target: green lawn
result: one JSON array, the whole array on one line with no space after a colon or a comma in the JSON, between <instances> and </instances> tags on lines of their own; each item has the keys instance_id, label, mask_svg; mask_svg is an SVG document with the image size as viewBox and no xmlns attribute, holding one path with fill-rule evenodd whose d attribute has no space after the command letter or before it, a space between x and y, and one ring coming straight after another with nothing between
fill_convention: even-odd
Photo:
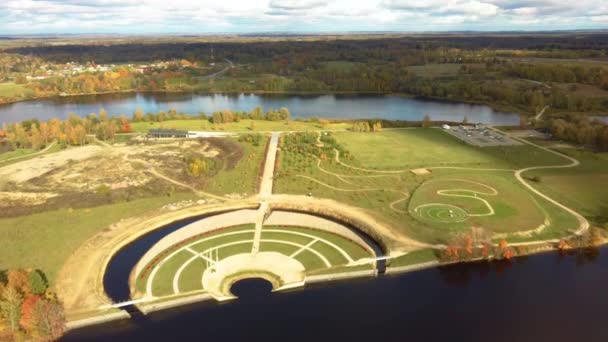
<instances>
[{"instance_id":1,"label":"green lawn","mask_svg":"<svg viewBox=\"0 0 608 342\"><path fill-rule=\"evenodd\" d=\"M50 149L45 152L40 154L34 155L32 154L39 152L35 150L29 149L21 149L14 151L0 154L0 167L5 166L19 162L25 161L39 156L61 151L61 148L59 144L54 144ZM14 158L18 156L18 159L8 161L8 159Z\"/></svg>"},{"instance_id":2,"label":"green lawn","mask_svg":"<svg viewBox=\"0 0 608 342\"><path fill-rule=\"evenodd\" d=\"M231 194L243 194L252 195L257 192L257 188L258 178L261 174L261 170L262 162L265 158L265 149L268 138L264 138L258 146L243 142L239 143L244 150L243 156L236 166L232 169L228 170L223 170L218 173L206 184L205 191L220 195Z\"/></svg>"},{"instance_id":3,"label":"green lawn","mask_svg":"<svg viewBox=\"0 0 608 342\"><path fill-rule=\"evenodd\" d=\"M37 152L36 150L30 149L18 149L16 150L3 153L0 153L0 163L3 161L10 159L24 156Z\"/></svg>"},{"instance_id":4,"label":"green lawn","mask_svg":"<svg viewBox=\"0 0 608 342\"><path fill-rule=\"evenodd\" d=\"M25 86L26 85L16 84L11 82L9 83L0 83L0 98L4 97L5 98L21 98L33 95L33 91Z\"/></svg>"},{"instance_id":5,"label":"green lawn","mask_svg":"<svg viewBox=\"0 0 608 342\"><path fill-rule=\"evenodd\" d=\"M431 249L424 249L411 252L407 254L391 260L387 262L387 267L397 267L408 266L437 260L436 250Z\"/></svg>"},{"instance_id":6,"label":"green lawn","mask_svg":"<svg viewBox=\"0 0 608 342\"><path fill-rule=\"evenodd\" d=\"M155 122L138 122L131 124L134 132L147 133L150 129L161 128L197 131L238 132L258 132L281 131L315 131L327 129L332 130L341 129L345 130L351 126L346 123L332 123L324 127L317 123L292 120L286 121L248 120L242 120L238 122L219 124L210 123L208 120L193 119L191 120L169 120L161 123Z\"/></svg>"},{"instance_id":7,"label":"green lawn","mask_svg":"<svg viewBox=\"0 0 608 342\"><path fill-rule=\"evenodd\" d=\"M608 183L608 153L597 153L572 149L558 149L562 153L570 155L580 161L581 165L575 168L542 170L529 172L524 175L531 177L539 176L541 180L533 185L550 196L557 199L564 204L570 206L598 225L604 225L608 223L608 193L600 188Z\"/></svg>"},{"instance_id":8,"label":"green lawn","mask_svg":"<svg viewBox=\"0 0 608 342\"><path fill-rule=\"evenodd\" d=\"M511 168L515 169L527 166L548 164L555 165L568 163L564 159L531 146L478 147L470 146L453 136L439 129L427 129L414 128L408 129L385 130L377 133L338 132L334 133L339 142L345 146L359 164L371 169L384 170L396 169L401 170L422 167L448 166L498 168Z\"/></svg>"},{"instance_id":9,"label":"green lawn","mask_svg":"<svg viewBox=\"0 0 608 342\"><path fill-rule=\"evenodd\" d=\"M448 176L436 177L420 186L413 194L409 204L409 209L412 216L421 221L436 228L455 231L467 229L472 226L482 227L488 231L496 233L508 233L520 231L532 230L543 224L545 217L543 209L539 207L532 194L519 185L510 173L498 173L494 175L476 175L468 171L467 173L452 173ZM443 217L434 217L432 209L443 209L442 205L448 205L464 209L469 215L485 215L494 210L494 214L487 216L468 216L462 221L447 216ZM449 190L448 196L439 194L436 192ZM481 200L486 200L492 209L488 208ZM454 191L455 189L470 190L470 192L462 191ZM496 190L497 195L493 195L492 189ZM473 196L473 198L458 196ZM427 206L430 204L438 204L433 206Z\"/></svg>"},{"instance_id":10,"label":"green lawn","mask_svg":"<svg viewBox=\"0 0 608 342\"><path fill-rule=\"evenodd\" d=\"M55 281L58 272L68 257L90 237L111 225L123 219L139 215L152 210L156 210L164 205L194 198L191 193L177 193L170 197L166 196L136 200L131 202L125 202L88 209L76 209L72 211L63 209L15 218L0 219L0 269L17 268L39 268L46 273L51 283Z\"/></svg>"},{"instance_id":11,"label":"green lawn","mask_svg":"<svg viewBox=\"0 0 608 342\"><path fill-rule=\"evenodd\" d=\"M454 76L458 75L460 70L463 65L461 64L429 64L427 65L423 65L411 66L407 67L407 70L414 73L415 75L427 78L431 78L445 76Z\"/></svg>"},{"instance_id":12,"label":"green lawn","mask_svg":"<svg viewBox=\"0 0 608 342\"><path fill-rule=\"evenodd\" d=\"M565 211L530 192L515 179L513 170L536 165L563 165L569 162L563 158L529 145L506 147L475 147L465 144L439 129L410 129L388 130L378 133L334 132L334 136L352 157L341 158L347 164L369 170L403 170L399 173L381 173L351 169L335 162L331 153L317 166L318 160L310 155L296 152L284 146L279 153L279 167L276 178L275 193L311 194L315 197L328 198L360 208L385 223L400 229L411 238L430 243L447 243L457 234L469 232L471 227L482 227L492 233L513 233L538 228L547 217L551 224L538 235L527 237L509 235L508 240L527 241L544 238L557 238L567 235L569 230L577 227L576 219ZM472 217L462 223L440 224L425 221L411 215L410 208L426 203L447 203L477 212L485 210L482 202L475 199L437 196L436 189L421 197L418 190L427 180L440 179L467 179L490 184L498 189L500 194L496 196L486 196L495 211L495 215L484 217ZM462 167L467 169L433 168L431 174L418 176L411 174L410 169L427 166L436 167ZM476 171L477 168L501 169L506 171ZM407 199L403 193L410 194Z\"/></svg>"}]
</instances>

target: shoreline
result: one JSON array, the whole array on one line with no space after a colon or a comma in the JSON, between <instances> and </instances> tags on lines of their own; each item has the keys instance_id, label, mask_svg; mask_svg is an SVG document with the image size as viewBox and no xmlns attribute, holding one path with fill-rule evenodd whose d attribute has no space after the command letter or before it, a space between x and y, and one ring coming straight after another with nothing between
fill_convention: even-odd
<instances>
[{"instance_id":1,"label":"shoreline","mask_svg":"<svg viewBox=\"0 0 608 342\"><path fill-rule=\"evenodd\" d=\"M298 287L286 289L279 292L296 291L306 291L306 285L332 284L338 282L343 282L356 279L366 279L371 280L383 277L399 276L419 271L449 266L496 262L503 259L494 259L476 258L476 259L442 262L438 260L427 261L403 266L387 266L385 274L378 274L376 269L360 271L341 272L307 276L303 285ZM169 310L192 304L205 302L221 304L206 292L194 291L174 299L168 299L175 296L160 297L149 304L144 303L135 305L145 315L160 311ZM118 312L106 313L69 321L66 324L66 332L126 319L133 319L126 311L122 310ZM513 260L541 254L555 253L584 250L586 248L570 248L562 250L546 243L539 243L539 248L535 249L524 255L517 255ZM593 248L601 248L606 246L608 241L604 241L602 245L597 246Z\"/></svg>"}]
</instances>

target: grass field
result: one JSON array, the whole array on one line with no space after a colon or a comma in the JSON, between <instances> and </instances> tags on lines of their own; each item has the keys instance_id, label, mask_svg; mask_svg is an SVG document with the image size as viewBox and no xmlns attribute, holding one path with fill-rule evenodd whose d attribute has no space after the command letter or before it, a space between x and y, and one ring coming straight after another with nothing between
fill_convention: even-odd
<instances>
[{"instance_id":1,"label":"grass field","mask_svg":"<svg viewBox=\"0 0 608 342\"><path fill-rule=\"evenodd\" d=\"M355 161L369 169L386 170L405 170L418 167L450 166L488 168L504 168L515 169L528 166L551 164L559 165L564 163L563 159L552 154L527 145L519 146L479 147L470 146L451 135L439 129L425 129L413 128L410 129L385 130L379 133L371 134L362 134L351 132L335 132L335 136L355 158Z\"/></svg>"},{"instance_id":2,"label":"grass field","mask_svg":"<svg viewBox=\"0 0 608 342\"><path fill-rule=\"evenodd\" d=\"M430 78L446 76L454 76L458 75L461 68L463 64L430 64L426 65L422 65L412 66L407 67L408 71L413 72L415 75L427 78Z\"/></svg>"},{"instance_id":3,"label":"grass field","mask_svg":"<svg viewBox=\"0 0 608 342\"><path fill-rule=\"evenodd\" d=\"M149 282L151 282L153 296L171 295L190 291L203 290L201 281L202 276L209 264L192 252L201 253L205 255L214 255L212 251L217 250L217 256L220 261L228 257L239 254L248 254L252 252L255 226L251 225L243 225L205 234L200 237L185 244L176 244L181 247L161 259L153 263L158 269L152 279L149 279L153 273L149 268L137 276L136 285L137 290L144 293ZM260 245L260 252L276 252L296 260L302 264L307 272L318 272L324 269L335 269L341 266L346 271L352 267L343 267L354 261L371 256L371 251L367 248L338 235L316 229L292 227L265 226L262 230ZM175 291L173 284L176 277L179 292ZM178 276L177 271L183 266L182 272ZM369 264L365 269L370 269Z\"/></svg>"},{"instance_id":4,"label":"grass field","mask_svg":"<svg viewBox=\"0 0 608 342\"><path fill-rule=\"evenodd\" d=\"M46 273L51 283L55 281L58 272L68 257L90 237L120 220L135 216L153 210L157 210L164 205L188 199L193 199L193 195L189 193L177 193L170 197L165 196L138 200L97 207L89 209L63 209L15 218L0 219L0 269L17 268L39 268Z\"/></svg>"},{"instance_id":5,"label":"grass field","mask_svg":"<svg viewBox=\"0 0 608 342\"><path fill-rule=\"evenodd\" d=\"M581 162L580 166L574 168L532 171L526 174L528 177L540 176L540 182L533 184L539 189L553 197L558 198L565 204L572 207L588 218L597 225L603 226L608 224L608 192L601 190L598 186L608 184L608 153L596 153L573 149L558 149L559 152L569 155L575 158Z\"/></svg>"},{"instance_id":6,"label":"grass field","mask_svg":"<svg viewBox=\"0 0 608 342\"><path fill-rule=\"evenodd\" d=\"M5 98L19 98L28 96L33 95L33 91L25 87L25 85L16 84L11 82L12 83L0 83L0 98L4 97Z\"/></svg>"},{"instance_id":7,"label":"grass field","mask_svg":"<svg viewBox=\"0 0 608 342\"><path fill-rule=\"evenodd\" d=\"M2 153L0 155L0 163L1 163L6 160L19 157L25 156L36 152L36 150L30 149L18 149L13 151Z\"/></svg>"},{"instance_id":8,"label":"grass field","mask_svg":"<svg viewBox=\"0 0 608 342\"><path fill-rule=\"evenodd\" d=\"M275 192L301 195L311 193L315 197L330 198L365 210L382 221L404 230L407 235L420 241L432 243L446 243L456 234L469 232L472 227L481 228L491 234L507 234L507 241L531 241L536 239L557 238L569 234L568 230L577 228L577 221L573 216L524 188L514 177L514 170L530 166L567 164L567 160L529 145L506 147L472 147L437 129L404 129L400 130L386 130L380 133L334 132L334 136L353 158L343 158L342 164L336 162L330 152L321 162L312 156L282 148L279 156L280 166L276 179ZM440 203L449 206L429 206L423 210L431 209L431 217L449 217L446 222L426 219L414 211L416 207ZM408 171L416 167L437 167L428 175L413 175ZM481 193L490 192L486 185L497 191L497 195ZM436 193L440 190L449 190L446 197ZM379 172L370 170L402 170L399 172ZM454 179L466 180L470 183L447 181ZM483 168L500 169L495 171L478 171ZM448 183L432 183L441 179ZM472 191L480 191L477 199ZM523 232L531 232L528 236L521 236ZM469 182L473 181L484 185L475 185ZM348 168L348 164L361 169ZM487 200L487 205L479 199ZM482 215L491 211L491 215ZM537 233L531 233L537 227Z\"/></svg>"},{"instance_id":9,"label":"grass field","mask_svg":"<svg viewBox=\"0 0 608 342\"><path fill-rule=\"evenodd\" d=\"M256 191L258 177L261 173L260 168L264 159L265 147L268 139L265 137L257 147L249 143L239 143L243 150L243 156L236 166L232 169L228 170L223 170L217 174L206 184L205 191L219 195L232 194L242 194L253 195Z\"/></svg>"},{"instance_id":10,"label":"grass field","mask_svg":"<svg viewBox=\"0 0 608 342\"><path fill-rule=\"evenodd\" d=\"M39 156L61 151L61 148L59 144L55 144L48 150L41 154L33 155L35 153L40 152L30 149L21 149L14 151L0 154L0 167L9 165L15 163L25 161ZM17 158L19 159L9 160L11 158Z\"/></svg>"},{"instance_id":11,"label":"grass field","mask_svg":"<svg viewBox=\"0 0 608 342\"><path fill-rule=\"evenodd\" d=\"M282 131L316 131L324 129L336 130L343 129L345 130L351 126L346 123L332 123L324 127L317 123L292 120L286 121L248 120L242 120L238 122L219 124L214 124L206 120L195 119L191 120L169 120L161 123L155 122L138 122L131 124L134 132L147 133L150 129L161 128L197 131L240 132L259 132Z\"/></svg>"},{"instance_id":12,"label":"grass field","mask_svg":"<svg viewBox=\"0 0 608 342\"><path fill-rule=\"evenodd\" d=\"M488 231L496 233L510 233L514 232L532 230L543 224L545 218L542 211L532 195L516 184L512 176L508 175L475 175L471 173L453 174L446 177L436 177L424 183L413 193L409 203L410 214L417 219L436 228L456 231L463 230L472 226L481 227Z\"/></svg>"}]
</instances>

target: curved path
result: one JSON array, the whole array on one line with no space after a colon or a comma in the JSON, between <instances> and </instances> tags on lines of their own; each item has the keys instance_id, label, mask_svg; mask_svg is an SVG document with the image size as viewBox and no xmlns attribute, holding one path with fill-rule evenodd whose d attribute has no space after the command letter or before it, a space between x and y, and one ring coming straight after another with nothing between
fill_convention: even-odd
<instances>
[{"instance_id":1,"label":"curved path","mask_svg":"<svg viewBox=\"0 0 608 342\"><path fill-rule=\"evenodd\" d=\"M520 183L521 183L528 189L537 195L564 210L574 216L579 221L579 229L574 233L579 235L585 232L589 229L590 225L586 218L574 210L562 204L539 191L530 185L521 175L525 172L534 170L553 169L560 169L576 167L580 165L580 162L576 159L545 147L525 140L516 138L518 140L548 152L566 159L570 161L570 163L565 165L554 165L530 167L518 170L515 172L515 176Z\"/></svg>"},{"instance_id":2,"label":"curved path","mask_svg":"<svg viewBox=\"0 0 608 342\"><path fill-rule=\"evenodd\" d=\"M488 201L477 196L478 195L494 196L498 195L498 191L494 188L485 184L473 181L461 179L438 179L440 180L430 181L426 183L441 181L454 181L465 182L475 184L489 189L491 192L484 192L466 189L460 189L436 190L437 195L452 197L468 198L481 201L488 209L488 213L478 214L471 214L465 210L467 216L476 217L491 216L495 214L495 210ZM418 213L420 208L432 206L453 206L448 204L440 203L430 203L421 205L414 208L414 212ZM463 193L469 193L474 195L461 194ZM459 208L463 211L465 209Z\"/></svg>"},{"instance_id":3,"label":"curved path","mask_svg":"<svg viewBox=\"0 0 608 342\"><path fill-rule=\"evenodd\" d=\"M45 153L51 149L56 143L56 141L52 141L47 147L46 146L43 150L33 153L20 156L11 158L1 161L0 160L0 164L1 164L5 163L24 158L37 156Z\"/></svg>"}]
</instances>

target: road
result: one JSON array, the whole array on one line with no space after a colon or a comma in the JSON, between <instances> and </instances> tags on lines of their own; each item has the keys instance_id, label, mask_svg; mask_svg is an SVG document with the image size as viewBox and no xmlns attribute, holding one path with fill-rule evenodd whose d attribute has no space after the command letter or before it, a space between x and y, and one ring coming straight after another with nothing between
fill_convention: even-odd
<instances>
[{"instance_id":1,"label":"road","mask_svg":"<svg viewBox=\"0 0 608 342\"><path fill-rule=\"evenodd\" d=\"M535 120L540 120L542 116L549 107L548 105L546 106L535 116Z\"/></svg>"},{"instance_id":2,"label":"road","mask_svg":"<svg viewBox=\"0 0 608 342\"><path fill-rule=\"evenodd\" d=\"M255 224L254 240L253 241L252 254L256 254L258 252L261 238L261 231L265 220L269 212L269 207L267 200L272 196L273 184L273 178L278 144L280 133L272 133L272 134L267 151L260 188L259 196L260 198L260 203Z\"/></svg>"},{"instance_id":3,"label":"road","mask_svg":"<svg viewBox=\"0 0 608 342\"><path fill-rule=\"evenodd\" d=\"M260 198L264 200L269 197L272 193L273 183L273 177L275 165L277 150L280 133L272 133L267 152L260 189Z\"/></svg>"},{"instance_id":4,"label":"road","mask_svg":"<svg viewBox=\"0 0 608 342\"><path fill-rule=\"evenodd\" d=\"M223 69L215 73L208 75L199 77L195 77L195 79L211 79L222 75L226 73L229 69L234 68L234 66L233 62L227 59L225 59L225 60L229 65Z\"/></svg>"}]
</instances>

